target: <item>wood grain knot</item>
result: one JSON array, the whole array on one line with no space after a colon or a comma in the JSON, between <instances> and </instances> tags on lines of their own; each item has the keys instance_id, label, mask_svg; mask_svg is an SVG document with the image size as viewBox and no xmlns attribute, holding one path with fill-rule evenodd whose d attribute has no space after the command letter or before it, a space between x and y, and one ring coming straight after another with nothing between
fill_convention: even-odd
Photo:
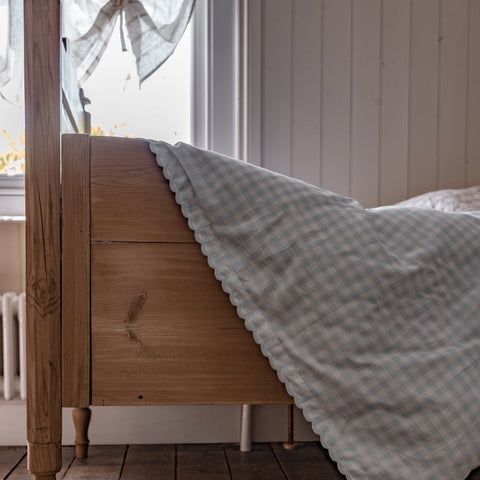
<instances>
[{"instance_id":1,"label":"wood grain knot","mask_svg":"<svg viewBox=\"0 0 480 480\"><path fill-rule=\"evenodd\" d=\"M125 322L127 326L126 333L126 337L128 338L142 347L144 346L143 343L136 333L131 327L131 326L140 316L148 296L147 292L140 292L132 302L128 311L127 318Z\"/></svg>"},{"instance_id":2,"label":"wood grain knot","mask_svg":"<svg viewBox=\"0 0 480 480\"><path fill-rule=\"evenodd\" d=\"M132 302L129 309L126 322L128 324L133 323L137 320L140 315L145 304L147 299L147 292L140 292L137 296Z\"/></svg>"}]
</instances>

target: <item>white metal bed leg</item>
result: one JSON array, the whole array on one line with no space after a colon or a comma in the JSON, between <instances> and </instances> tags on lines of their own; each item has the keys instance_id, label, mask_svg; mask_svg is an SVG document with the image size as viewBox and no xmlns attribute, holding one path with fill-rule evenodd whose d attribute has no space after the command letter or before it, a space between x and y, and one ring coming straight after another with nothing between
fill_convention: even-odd
<instances>
[{"instance_id":1,"label":"white metal bed leg","mask_svg":"<svg viewBox=\"0 0 480 480\"><path fill-rule=\"evenodd\" d=\"M241 418L240 447L240 451L245 452L251 451L252 444L251 440L252 418L252 405L246 404L242 405Z\"/></svg>"}]
</instances>

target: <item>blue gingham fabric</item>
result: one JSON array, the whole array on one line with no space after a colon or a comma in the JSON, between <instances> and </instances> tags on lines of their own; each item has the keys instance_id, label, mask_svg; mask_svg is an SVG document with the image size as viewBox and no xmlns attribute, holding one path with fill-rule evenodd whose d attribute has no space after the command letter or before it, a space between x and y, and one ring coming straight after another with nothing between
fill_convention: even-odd
<instances>
[{"instance_id":1,"label":"blue gingham fabric","mask_svg":"<svg viewBox=\"0 0 480 480\"><path fill-rule=\"evenodd\" d=\"M333 458L349 480L462 480L480 463L480 216L395 207L364 210L356 201L257 167L183 144L172 145L152 141L151 147L209 262L258 344Z\"/></svg>"}]
</instances>

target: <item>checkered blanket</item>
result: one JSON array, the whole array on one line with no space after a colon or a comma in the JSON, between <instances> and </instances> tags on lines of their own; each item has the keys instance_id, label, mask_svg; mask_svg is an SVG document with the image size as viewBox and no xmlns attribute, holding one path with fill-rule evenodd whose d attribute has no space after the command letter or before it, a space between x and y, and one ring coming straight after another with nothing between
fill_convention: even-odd
<instances>
[{"instance_id":1,"label":"checkered blanket","mask_svg":"<svg viewBox=\"0 0 480 480\"><path fill-rule=\"evenodd\" d=\"M356 201L245 163L183 144L152 143L151 147L177 199L218 279L288 390L348 480L462 480L480 463L480 217L414 208L363 209Z\"/></svg>"}]
</instances>

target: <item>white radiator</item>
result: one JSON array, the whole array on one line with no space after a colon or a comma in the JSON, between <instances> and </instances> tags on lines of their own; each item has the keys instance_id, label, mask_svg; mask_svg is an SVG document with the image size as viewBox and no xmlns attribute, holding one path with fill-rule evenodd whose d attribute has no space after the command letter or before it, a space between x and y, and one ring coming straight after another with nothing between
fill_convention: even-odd
<instances>
[{"instance_id":1,"label":"white radiator","mask_svg":"<svg viewBox=\"0 0 480 480\"><path fill-rule=\"evenodd\" d=\"M19 295L9 292L0 296L0 314L2 321L2 337L1 348L3 363L2 361L0 372L3 376L3 395L6 400L10 400L19 395L22 400L26 400L26 301L25 292Z\"/></svg>"}]
</instances>

